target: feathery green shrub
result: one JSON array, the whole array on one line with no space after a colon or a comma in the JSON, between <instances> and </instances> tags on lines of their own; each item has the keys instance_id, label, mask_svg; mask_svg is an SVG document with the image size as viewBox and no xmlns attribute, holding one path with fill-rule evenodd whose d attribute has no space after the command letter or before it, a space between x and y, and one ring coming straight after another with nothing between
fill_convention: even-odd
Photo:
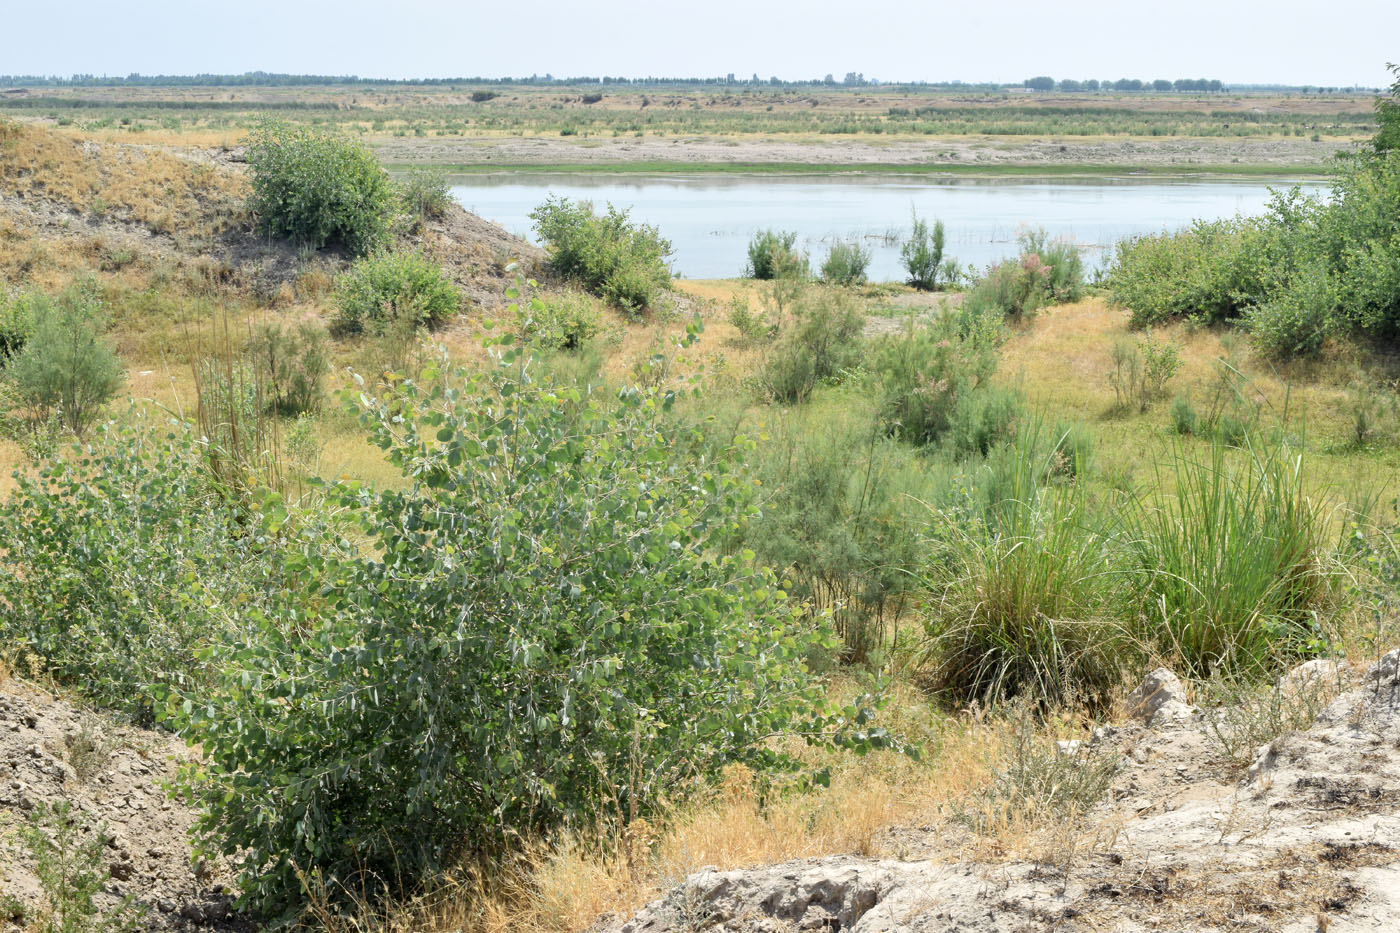
<instances>
[{"instance_id":1,"label":"feathery green shrub","mask_svg":"<svg viewBox=\"0 0 1400 933\"><path fill-rule=\"evenodd\" d=\"M796 248L797 232L765 230L755 235L750 241L747 250L748 260L743 274L747 277L762 280L770 280L784 278L804 278L809 274L808 256Z\"/></svg>"},{"instance_id":2,"label":"feathery green shrub","mask_svg":"<svg viewBox=\"0 0 1400 933\"><path fill-rule=\"evenodd\" d=\"M871 258L871 253L857 242L843 242L833 243L821 268L821 276L824 281L840 285L852 285L863 284L867 278L867 271Z\"/></svg>"}]
</instances>

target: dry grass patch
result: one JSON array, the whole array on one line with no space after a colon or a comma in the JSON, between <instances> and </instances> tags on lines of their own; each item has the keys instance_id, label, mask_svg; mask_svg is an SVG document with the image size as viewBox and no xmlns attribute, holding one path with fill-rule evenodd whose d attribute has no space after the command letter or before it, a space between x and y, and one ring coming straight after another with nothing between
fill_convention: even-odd
<instances>
[{"instance_id":1,"label":"dry grass patch","mask_svg":"<svg viewBox=\"0 0 1400 933\"><path fill-rule=\"evenodd\" d=\"M241 201L246 197L246 183L240 175L218 171L211 165L186 160L155 148L104 145L57 134L32 125L15 124L3 145L3 156L0 160L0 193L25 198L42 198L88 214L138 222L157 233L218 233L239 214Z\"/></svg>"},{"instance_id":2,"label":"dry grass patch","mask_svg":"<svg viewBox=\"0 0 1400 933\"><path fill-rule=\"evenodd\" d=\"M832 753L806 754L810 765L830 767L830 786L802 790L767 787L745 768L731 767L707 796L674 810L655 825L639 821L624 829L595 827L527 848L504 873L488 882L473 871L390 918L389 930L420 933L581 933L605 915L628 916L705 865L724 870L773 864L793 859L851 853L876 857L948 859L979 855L998 858L1027 857L1057 864L1104 843L1104 831L1087 829L1063 807L1033 804L971 833L965 823L966 803L995 781L1020 746L1031 743L1055 753L1055 739L1069 734L1083 739L1086 723L1072 716L1034 724L1022 715L941 713L907 682L895 685L892 704L882 713L886 725L922 742L925 754L920 762L888 751L857 758ZM833 685L834 696L843 697L857 688L844 678Z\"/></svg>"}]
</instances>

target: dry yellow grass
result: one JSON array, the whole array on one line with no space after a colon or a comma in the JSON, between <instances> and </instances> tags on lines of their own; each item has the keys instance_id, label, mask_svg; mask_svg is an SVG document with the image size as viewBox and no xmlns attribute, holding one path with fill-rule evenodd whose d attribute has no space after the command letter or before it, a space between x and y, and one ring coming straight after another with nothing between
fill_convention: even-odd
<instances>
[{"instance_id":1,"label":"dry yellow grass","mask_svg":"<svg viewBox=\"0 0 1400 933\"><path fill-rule=\"evenodd\" d=\"M240 176L217 172L211 166L186 160L159 149L128 146L104 146L23 124L13 124L0 148L0 193L43 198L98 217L109 215L134 220L160 233L230 223L237 215L236 205L245 196L245 183Z\"/></svg>"},{"instance_id":2,"label":"dry yellow grass","mask_svg":"<svg viewBox=\"0 0 1400 933\"><path fill-rule=\"evenodd\" d=\"M566 833L552 843L531 845L505 872L486 881L477 873L388 918L386 927L400 933L582 933L606 915L627 916L705 865L722 870L759 866L793 859L850 853L878 857L949 859L1021 857L1056 863L1101 843L1112 827L1086 827L1060 813L1034 811L995 816L982 834L971 832L960 818L973 796L989 784L1019 729L1030 728L1047 747L1057 738L1086 736L1087 724L1071 716L1029 726L1025 717L939 712L910 684L899 682L883 715L889 726L923 742L925 756L920 762L889 751L863 757L803 752L810 764L831 767L831 786L773 796L761 803L753 775L740 766L727 769L713 793L665 815L655 825L639 821L626 829ZM847 700L854 685L839 678L831 687L834 697Z\"/></svg>"}]
</instances>

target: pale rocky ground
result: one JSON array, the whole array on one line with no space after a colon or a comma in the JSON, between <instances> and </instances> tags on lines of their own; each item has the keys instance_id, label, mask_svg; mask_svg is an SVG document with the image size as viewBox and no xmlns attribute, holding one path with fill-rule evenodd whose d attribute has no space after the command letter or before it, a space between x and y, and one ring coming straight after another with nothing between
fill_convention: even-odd
<instances>
[{"instance_id":1,"label":"pale rocky ground","mask_svg":"<svg viewBox=\"0 0 1400 933\"><path fill-rule=\"evenodd\" d=\"M599 925L600 933L688 933L692 931L851 931L855 933L1039 933L1043 931L1265 931L1296 932L1400 931L1400 653L1392 650L1366 673L1360 684L1328 704L1308 731L1285 735L1259 750L1253 766L1243 776L1220 761L1208 739L1205 713L1189 705L1175 678L1164 671L1129 703L1145 699L1136 722L1099 730L1090 744L1063 743L1064 755L1117 755L1121 764L1105 799L1040 860L990 861L945 854L946 844L914 833L904 844L931 857L896 860L837 856L734 871L702 870L636 916ZM1301 689L1304 681L1333 675L1314 661L1282 684L1284 692Z\"/></svg>"}]
</instances>

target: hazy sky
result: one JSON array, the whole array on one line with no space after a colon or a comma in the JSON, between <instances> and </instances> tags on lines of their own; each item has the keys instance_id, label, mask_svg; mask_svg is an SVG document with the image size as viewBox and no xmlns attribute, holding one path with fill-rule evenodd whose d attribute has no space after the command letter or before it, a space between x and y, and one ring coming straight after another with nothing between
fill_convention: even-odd
<instances>
[{"instance_id":1,"label":"hazy sky","mask_svg":"<svg viewBox=\"0 0 1400 933\"><path fill-rule=\"evenodd\" d=\"M1016 81L1037 74L1085 79L1206 77L1231 82L1387 86L1386 61L1400 61L1400 0L1273 0L932 0L898 3L885 0L692 0L680 4L657 0L536 0L532 2L425 0L239 0L227 4L200 0L0 0L0 74L238 73L253 70L391 77L566 75L677 76L752 75L808 78L853 71L884 80Z\"/></svg>"}]
</instances>

